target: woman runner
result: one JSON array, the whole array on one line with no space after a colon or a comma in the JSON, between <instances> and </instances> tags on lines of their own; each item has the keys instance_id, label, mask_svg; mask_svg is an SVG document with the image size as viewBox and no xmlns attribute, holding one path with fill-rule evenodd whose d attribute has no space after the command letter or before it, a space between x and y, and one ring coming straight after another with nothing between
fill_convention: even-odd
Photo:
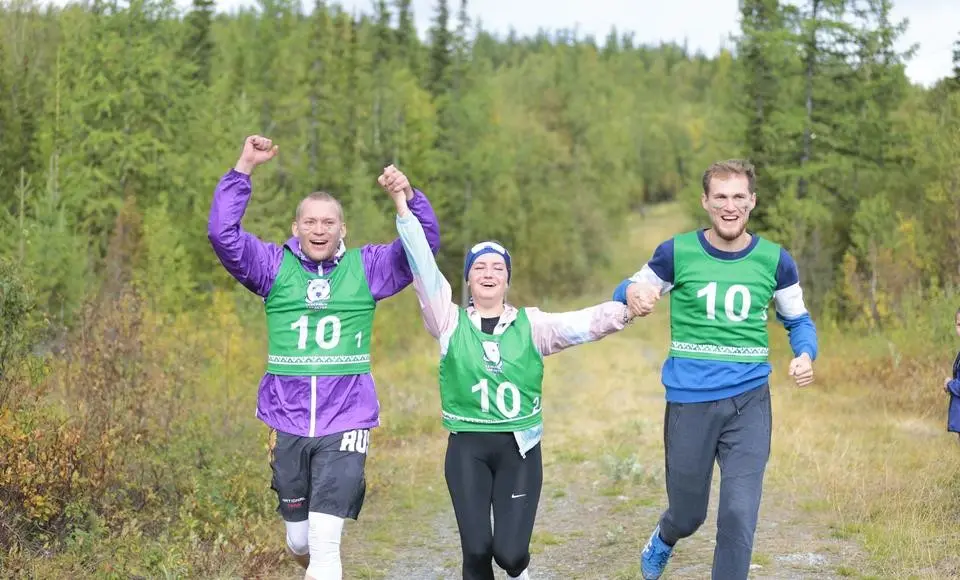
<instances>
[{"instance_id":1,"label":"woman runner","mask_svg":"<svg viewBox=\"0 0 960 580\"><path fill-rule=\"evenodd\" d=\"M511 256L498 242L481 242L470 248L463 271L473 299L466 309L452 302L452 288L438 268L422 227L413 214L403 210L399 192L393 192L389 182L380 181L381 186L393 197L398 208L397 227L412 272L425 326L440 345L439 383L443 426L450 432L445 460L445 477L458 524L462 553L463 580L494 580L493 560L512 578L528 579L529 546L542 484L541 458L543 357L579 344L595 341L624 328L633 316L625 304L609 301L581 310L550 314L533 307L517 308L505 301L511 277Z\"/></svg>"}]
</instances>

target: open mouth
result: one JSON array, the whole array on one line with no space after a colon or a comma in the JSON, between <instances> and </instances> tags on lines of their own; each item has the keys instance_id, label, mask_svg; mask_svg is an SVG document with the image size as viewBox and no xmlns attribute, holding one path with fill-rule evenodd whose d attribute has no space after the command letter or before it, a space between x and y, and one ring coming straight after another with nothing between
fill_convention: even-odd
<instances>
[{"instance_id":1,"label":"open mouth","mask_svg":"<svg viewBox=\"0 0 960 580\"><path fill-rule=\"evenodd\" d=\"M328 240L318 239L309 239L309 243L312 248L316 250L324 250L328 246L329 242Z\"/></svg>"},{"instance_id":2,"label":"open mouth","mask_svg":"<svg viewBox=\"0 0 960 580\"><path fill-rule=\"evenodd\" d=\"M737 221L738 220L738 216L721 216L721 220L727 223L733 223Z\"/></svg>"},{"instance_id":3,"label":"open mouth","mask_svg":"<svg viewBox=\"0 0 960 580\"><path fill-rule=\"evenodd\" d=\"M480 286L486 288L493 288L497 285L493 282L489 281L483 281L485 282L480 282Z\"/></svg>"}]
</instances>

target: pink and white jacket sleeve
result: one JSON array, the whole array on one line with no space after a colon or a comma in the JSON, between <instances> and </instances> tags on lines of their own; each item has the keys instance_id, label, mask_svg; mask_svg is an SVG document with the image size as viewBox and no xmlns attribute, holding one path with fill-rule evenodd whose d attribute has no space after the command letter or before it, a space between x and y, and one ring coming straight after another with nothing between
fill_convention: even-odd
<instances>
[{"instance_id":1,"label":"pink and white jacket sleeve","mask_svg":"<svg viewBox=\"0 0 960 580\"><path fill-rule=\"evenodd\" d=\"M420 305L422 318L427 331L440 342L441 356L446 353L450 338L457 326L460 306L452 302L452 288L440 271L421 224L412 214L396 217L396 227L413 275L412 284Z\"/></svg>"},{"instance_id":2,"label":"pink and white jacket sleeve","mask_svg":"<svg viewBox=\"0 0 960 580\"><path fill-rule=\"evenodd\" d=\"M599 340L613 333L624 329L630 321L629 308L620 302L608 301L596 305L578 310L559 313L548 313L534 307L525 308L531 324L534 343L543 356L547 356L577 345Z\"/></svg>"}]
</instances>

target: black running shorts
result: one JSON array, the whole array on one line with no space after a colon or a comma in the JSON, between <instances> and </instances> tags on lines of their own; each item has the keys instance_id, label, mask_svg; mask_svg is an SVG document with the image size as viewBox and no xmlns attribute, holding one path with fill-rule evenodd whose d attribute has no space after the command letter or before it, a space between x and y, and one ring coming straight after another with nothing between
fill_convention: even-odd
<instances>
[{"instance_id":1,"label":"black running shorts","mask_svg":"<svg viewBox=\"0 0 960 580\"><path fill-rule=\"evenodd\" d=\"M358 429L314 438L297 436L273 430L271 434L271 448L270 461L273 475L271 488L278 494L278 511L285 521L296 522L308 520L308 512L316 512L356 520L363 504L366 485L364 472L370 433L370 429Z\"/></svg>"}]
</instances>

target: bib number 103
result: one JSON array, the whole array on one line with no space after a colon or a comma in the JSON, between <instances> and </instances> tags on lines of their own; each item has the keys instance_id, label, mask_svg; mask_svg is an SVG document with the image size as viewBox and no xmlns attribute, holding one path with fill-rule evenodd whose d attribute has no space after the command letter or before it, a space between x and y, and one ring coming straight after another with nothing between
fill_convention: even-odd
<instances>
[{"instance_id":1,"label":"bib number 103","mask_svg":"<svg viewBox=\"0 0 960 580\"><path fill-rule=\"evenodd\" d=\"M335 348L339 344L341 337L341 321L337 316L329 315L318 320L315 332L315 342L321 348L327 350ZM291 324L291 329L299 331L298 338L297 348L301 350L306 349L309 332L308 326L309 322L307 315L303 315L298 320ZM358 349L361 345L362 335L362 330L354 336Z\"/></svg>"},{"instance_id":2,"label":"bib number 103","mask_svg":"<svg viewBox=\"0 0 960 580\"><path fill-rule=\"evenodd\" d=\"M748 288L744 285L734 284L729 287L724 295L724 313L727 319L734 322L742 322L748 318L751 305L751 296ZM706 298L706 319L711 320L716 320L717 282L710 282L696 293L697 298ZM736 304L738 295L740 299L740 306L738 310Z\"/></svg>"}]
</instances>

